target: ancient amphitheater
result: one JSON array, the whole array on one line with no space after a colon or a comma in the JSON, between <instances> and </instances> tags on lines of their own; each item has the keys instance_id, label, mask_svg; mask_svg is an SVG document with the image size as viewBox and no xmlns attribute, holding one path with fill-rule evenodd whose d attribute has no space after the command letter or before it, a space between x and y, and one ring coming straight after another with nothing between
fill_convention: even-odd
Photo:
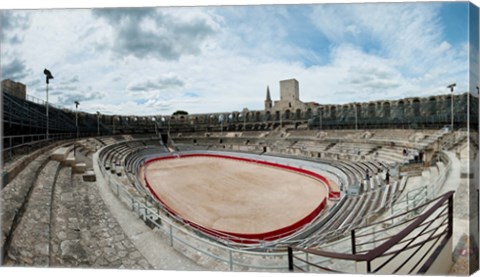
<instances>
[{"instance_id":1,"label":"ancient amphitheater","mask_svg":"<svg viewBox=\"0 0 480 277\"><path fill-rule=\"evenodd\" d=\"M478 178L471 168L478 160L478 99L469 94L449 95L336 105L295 105L284 108L280 102L273 105L268 90L265 110L170 116L114 116L78 113L79 133L76 129L74 112L50 106L49 136L46 132L45 105L28 97L23 99L3 91L3 101L2 266L67 267L236 271L377 273L386 274L432 273L441 274L467 274L478 267L478 234L470 232L477 223L475 208ZM473 109L465 109L468 102Z\"/></svg>"}]
</instances>

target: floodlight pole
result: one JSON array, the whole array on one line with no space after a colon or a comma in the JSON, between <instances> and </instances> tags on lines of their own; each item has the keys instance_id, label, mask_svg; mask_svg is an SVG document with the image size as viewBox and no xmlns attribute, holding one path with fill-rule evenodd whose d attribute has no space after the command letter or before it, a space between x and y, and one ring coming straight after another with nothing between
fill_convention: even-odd
<instances>
[{"instance_id":1,"label":"floodlight pole","mask_svg":"<svg viewBox=\"0 0 480 277\"><path fill-rule=\"evenodd\" d=\"M244 125L243 123L244 127L243 125L243 131L246 131L246 113L243 114L244 118Z\"/></svg>"},{"instance_id":2,"label":"floodlight pole","mask_svg":"<svg viewBox=\"0 0 480 277\"><path fill-rule=\"evenodd\" d=\"M48 69L44 69L44 73L46 77L46 139L48 142L49 138L49 112L48 95L48 90L49 80L54 78L50 71Z\"/></svg>"},{"instance_id":3,"label":"floodlight pole","mask_svg":"<svg viewBox=\"0 0 480 277\"><path fill-rule=\"evenodd\" d=\"M160 128L161 126L163 132L164 129L164 125L166 121L165 117L163 115L160 119Z\"/></svg>"},{"instance_id":4,"label":"floodlight pole","mask_svg":"<svg viewBox=\"0 0 480 277\"><path fill-rule=\"evenodd\" d=\"M223 124L224 118L223 114L221 115L220 115L221 129L221 134L223 134Z\"/></svg>"},{"instance_id":5,"label":"floodlight pole","mask_svg":"<svg viewBox=\"0 0 480 277\"><path fill-rule=\"evenodd\" d=\"M46 138L47 142L49 139L49 114L48 93L48 85L49 83L47 78L46 87Z\"/></svg>"},{"instance_id":6,"label":"floodlight pole","mask_svg":"<svg viewBox=\"0 0 480 277\"><path fill-rule=\"evenodd\" d=\"M76 116L76 137L79 138L79 134L78 121L78 108L79 102L77 101L73 102L75 103L76 109L75 118Z\"/></svg>"},{"instance_id":7,"label":"floodlight pole","mask_svg":"<svg viewBox=\"0 0 480 277\"><path fill-rule=\"evenodd\" d=\"M446 87L450 89L452 95L451 96L451 130L453 133L454 123L454 108L453 104L454 92L454 87L457 85L454 83Z\"/></svg>"},{"instance_id":8,"label":"floodlight pole","mask_svg":"<svg viewBox=\"0 0 480 277\"><path fill-rule=\"evenodd\" d=\"M97 112L97 136L100 136L99 121L100 112L98 110Z\"/></svg>"},{"instance_id":9,"label":"floodlight pole","mask_svg":"<svg viewBox=\"0 0 480 277\"><path fill-rule=\"evenodd\" d=\"M354 102L355 121L355 130L358 130L358 126L357 111L357 106Z\"/></svg>"},{"instance_id":10,"label":"floodlight pole","mask_svg":"<svg viewBox=\"0 0 480 277\"><path fill-rule=\"evenodd\" d=\"M77 101L73 102L75 103L76 109L75 115L76 123L76 134L77 140L79 136L78 125L78 108L79 102ZM74 142L74 155L76 161L76 142Z\"/></svg>"},{"instance_id":11,"label":"floodlight pole","mask_svg":"<svg viewBox=\"0 0 480 277\"><path fill-rule=\"evenodd\" d=\"M322 118L323 108L319 108L320 111L319 116L319 130L323 129L322 128Z\"/></svg>"},{"instance_id":12,"label":"floodlight pole","mask_svg":"<svg viewBox=\"0 0 480 277\"><path fill-rule=\"evenodd\" d=\"M168 133L167 131L168 134L169 139L170 137L170 124L171 116L169 116L168 120L167 124L168 122Z\"/></svg>"}]
</instances>

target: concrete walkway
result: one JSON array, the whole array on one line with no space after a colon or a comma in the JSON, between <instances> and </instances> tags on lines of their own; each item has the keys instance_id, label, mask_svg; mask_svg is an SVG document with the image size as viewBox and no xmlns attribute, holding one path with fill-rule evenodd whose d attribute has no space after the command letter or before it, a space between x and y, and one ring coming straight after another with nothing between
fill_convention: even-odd
<instances>
[{"instance_id":1,"label":"concrete walkway","mask_svg":"<svg viewBox=\"0 0 480 277\"><path fill-rule=\"evenodd\" d=\"M461 160L456 156L454 152L446 152L449 158L452 162L452 166L445 182L439 193L440 194L451 190L455 190L454 201L454 208L453 249L453 256L454 264L449 274L460 275L468 274L469 272L470 263L476 263L472 260L475 256L470 253L469 240L470 232L472 228L470 218L470 205L479 205L471 194L477 191L471 191L469 186L471 179L463 178L462 173L468 165L468 160Z\"/></svg>"},{"instance_id":2,"label":"concrete walkway","mask_svg":"<svg viewBox=\"0 0 480 277\"><path fill-rule=\"evenodd\" d=\"M99 150L93 156L93 167L97 177L97 183L100 194L111 213L120 225L125 233L130 239L137 249L155 269L171 270L194 271L206 270L186 257L170 246L168 239L159 232L151 229L133 212L122 203L112 192L102 175L97 161Z\"/></svg>"}]
</instances>

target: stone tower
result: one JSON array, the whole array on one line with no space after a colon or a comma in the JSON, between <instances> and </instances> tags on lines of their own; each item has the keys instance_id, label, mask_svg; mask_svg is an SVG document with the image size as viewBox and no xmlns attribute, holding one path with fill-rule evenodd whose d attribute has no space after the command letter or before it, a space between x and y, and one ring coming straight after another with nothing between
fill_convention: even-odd
<instances>
[{"instance_id":1,"label":"stone tower","mask_svg":"<svg viewBox=\"0 0 480 277\"><path fill-rule=\"evenodd\" d=\"M267 85L266 99L264 103L265 103L265 110L270 110L272 107L272 101L271 99L269 87Z\"/></svg>"},{"instance_id":2,"label":"stone tower","mask_svg":"<svg viewBox=\"0 0 480 277\"><path fill-rule=\"evenodd\" d=\"M299 100L299 84L297 80L295 79L288 79L290 80L286 80L280 81L280 100L286 101L290 101L294 102Z\"/></svg>"}]
</instances>

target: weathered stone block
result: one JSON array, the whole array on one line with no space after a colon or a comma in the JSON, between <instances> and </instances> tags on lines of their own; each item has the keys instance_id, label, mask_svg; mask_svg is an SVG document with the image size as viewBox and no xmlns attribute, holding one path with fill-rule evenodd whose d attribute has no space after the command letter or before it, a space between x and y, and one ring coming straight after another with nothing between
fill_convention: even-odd
<instances>
[{"instance_id":1,"label":"weathered stone block","mask_svg":"<svg viewBox=\"0 0 480 277\"><path fill-rule=\"evenodd\" d=\"M73 173L80 174L84 173L86 170L86 164L84 163L76 163L74 167L73 168Z\"/></svg>"},{"instance_id":2,"label":"weathered stone block","mask_svg":"<svg viewBox=\"0 0 480 277\"><path fill-rule=\"evenodd\" d=\"M94 172L95 171L90 170L86 172L83 176L83 181L88 182L95 182L96 180L96 176Z\"/></svg>"},{"instance_id":3,"label":"weathered stone block","mask_svg":"<svg viewBox=\"0 0 480 277\"><path fill-rule=\"evenodd\" d=\"M67 166L73 167L75 165L76 161L75 157L73 153L70 153L66 159L65 158L64 164Z\"/></svg>"},{"instance_id":4,"label":"weathered stone block","mask_svg":"<svg viewBox=\"0 0 480 277\"><path fill-rule=\"evenodd\" d=\"M51 154L51 159L59 161L65 161L70 150L68 147L61 147L57 149Z\"/></svg>"}]
</instances>

